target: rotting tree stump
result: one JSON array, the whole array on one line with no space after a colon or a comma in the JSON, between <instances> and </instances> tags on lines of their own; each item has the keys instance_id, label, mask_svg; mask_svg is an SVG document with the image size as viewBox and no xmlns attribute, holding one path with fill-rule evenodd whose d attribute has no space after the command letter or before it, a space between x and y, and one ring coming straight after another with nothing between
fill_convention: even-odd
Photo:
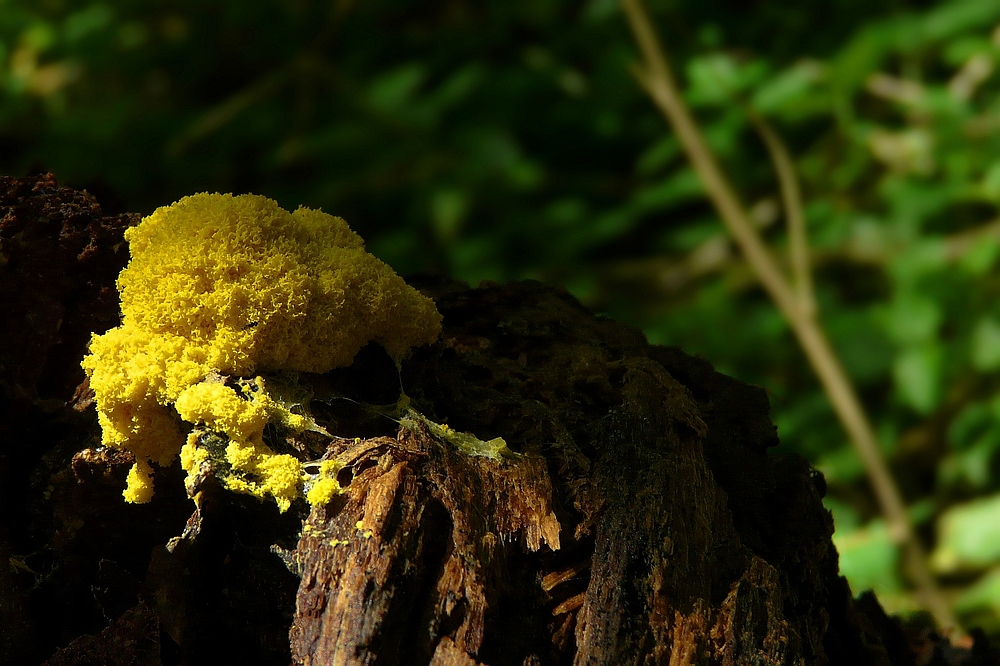
<instances>
[{"instance_id":1,"label":"rotting tree stump","mask_svg":"<svg viewBox=\"0 0 1000 666\"><path fill-rule=\"evenodd\" d=\"M398 369L375 345L364 349L349 368L299 379L314 397L310 408L320 424L339 437L302 436L283 443L304 458L337 458L345 492L326 507L278 513L273 505L223 491L208 477L194 515L176 467L157 471L157 494L147 506L124 505L120 496L130 456L96 447L97 422L84 389L71 394L84 377L79 365L89 334L114 326L113 279L124 263L121 232L136 216L104 217L93 198L44 177L0 180L0 277L6 346L0 353L0 551L13 565L0 574L0 663L101 664L488 664L492 666L560 664L917 664L906 634L869 596L855 602L838 570L830 516L821 503L824 480L799 457L768 455L778 441L764 391L714 372L710 364L668 347L650 346L636 329L593 315L563 291L534 282L469 287L445 280L416 281L444 313L444 333L437 344L419 349ZM401 387L423 416L484 439L503 437L513 452L497 460L465 454L416 421L393 422L371 406L395 403ZM982 649L968 663L990 664Z\"/></svg>"},{"instance_id":2,"label":"rotting tree stump","mask_svg":"<svg viewBox=\"0 0 1000 666\"><path fill-rule=\"evenodd\" d=\"M869 646L850 614L849 591L838 575L831 517L821 504L823 480L798 457L769 457L766 450L778 442L764 391L715 373L709 365L670 348L649 346L639 332L589 313L567 294L534 282L469 289L456 285L424 286L446 317L441 343L420 351L404 365L403 386L423 413L483 438L503 436L518 454L499 460L470 457L418 427L401 427L398 436L335 442L326 454L348 464L353 475L340 502L311 512L301 541L290 556L301 577L291 635L294 663L574 664L816 664L863 658L869 663L892 663L878 640Z\"/></svg>"}]
</instances>

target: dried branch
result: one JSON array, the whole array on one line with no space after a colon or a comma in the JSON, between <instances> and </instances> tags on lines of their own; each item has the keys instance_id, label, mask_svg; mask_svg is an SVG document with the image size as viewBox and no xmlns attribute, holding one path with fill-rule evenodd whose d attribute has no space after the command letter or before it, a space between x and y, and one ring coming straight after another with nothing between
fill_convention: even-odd
<instances>
[{"instance_id":1,"label":"dried branch","mask_svg":"<svg viewBox=\"0 0 1000 666\"><path fill-rule=\"evenodd\" d=\"M747 110L749 119L766 145L778 179L789 237L789 252L794 280L794 285L804 316L816 317L815 297L811 274L810 258L805 219L799 182L791 156L783 141L766 120L749 106Z\"/></svg>"}]
</instances>

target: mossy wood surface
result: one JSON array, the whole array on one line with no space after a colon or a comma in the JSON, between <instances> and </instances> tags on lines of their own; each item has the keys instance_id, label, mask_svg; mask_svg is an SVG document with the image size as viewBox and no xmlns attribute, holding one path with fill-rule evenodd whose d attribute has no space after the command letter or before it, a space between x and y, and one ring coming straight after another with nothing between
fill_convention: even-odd
<instances>
[{"instance_id":1,"label":"mossy wood surface","mask_svg":"<svg viewBox=\"0 0 1000 666\"><path fill-rule=\"evenodd\" d=\"M414 281L445 315L442 339L411 354L398 376L390 358L371 345L347 368L300 379L313 396L311 412L334 439L314 433L274 443L305 459L338 459L344 493L327 506L311 509L303 502L281 515L273 504L226 491L208 473L199 482L200 498L194 515L177 466L156 470L157 494L148 505L126 505L120 495L131 460L126 451L96 448L100 429L84 389L74 398L88 335L114 326L113 280L127 258L115 251L129 217L104 218L92 198L41 179L5 179L0 187L5 291L0 474L0 552L12 567L0 567L0 662L68 664L569 664L914 664L900 627L869 600L855 603L837 569L830 516L822 507L823 480L800 459L767 453L778 442L764 391L715 373L709 364L670 348L649 346L638 331L586 312L569 294L535 282L470 288L447 281ZM424 417L484 440L502 436L513 453L496 458L467 455L416 421L394 422L371 407L397 401L400 385Z\"/></svg>"}]
</instances>

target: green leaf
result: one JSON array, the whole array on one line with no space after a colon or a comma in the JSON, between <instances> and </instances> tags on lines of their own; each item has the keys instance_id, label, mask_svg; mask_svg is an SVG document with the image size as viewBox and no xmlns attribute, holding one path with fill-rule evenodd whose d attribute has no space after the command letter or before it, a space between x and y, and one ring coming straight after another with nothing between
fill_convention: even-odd
<instances>
[{"instance_id":1,"label":"green leaf","mask_svg":"<svg viewBox=\"0 0 1000 666\"><path fill-rule=\"evenodd\" d=\"M688 63L686 70L689 83L685 96L689 103L695 106L716 106L733 102L739 94L754 87L764 78L767 68L766 64L759 60L743 63L739 62L728 53L712 53L707 55L694 57Z\"/></svg>"},{"instance_id":2,"label":"green leaf","mask_svg":"<svg viewBox=\"0 0 1000 666\"><path fill-rule=\"evenodd\" d=\"M899 293L889 307L881 311L883 324L890 339L902 345L912 345L935 339L942 319L941 308L937 302L915 291L906 291Z\"/></svg>"},{"instance_id":3,"label":"green leaf","mask_svg":"<svg viewBox=\"0 0 1000 666\"><path fill-rule=\"evenodd\" d=\"M71 43L79 41L90 34L98 32L111 24L114 18L114 10L106 4L98 3L73 13L66 18L63 27L63 33L67 41Z\"/></svg>"},{"instance_id":4,"label":"green leaf","mask_svg":"<svg viewBox=\"0 0 1000 666\"><path fill-rule=\"evenodd\" d=\"M955 603L956 610L963 613L969 613L989 609L1000 615L1000 567L995 567L969 587L959 596Z\"/></svg>"},{"instance_id":5,"label":"green leaf","mask_svg":"<svg viewBox=\"0 0 1000 666\"><path fill-rule=\"evenodd\" d=\"M588 210L587 204L583 199L577 198L568 198L555 201L548 206L545 211L546 216L556 228L568 228L575 227L585 220Z\"/></svg>"},{"instance_id":6,"label":"green leaf","mask_svg":"<svg viewBox=\"0 0 1000 666\"><path fill-rule=\"evenodd\" d=\"M943 486L960 486L964 488L985 489L990 481L990 469L992 460L997 452L997 445L1000 441L996 430L991 430L975 444L964 449L947 455L938 465L938 479Z\"/></svg>"},{"instance_id":7,"label":"green leaf","mask_svg":"<svg viewBox=\"0 0 1000 666\"><path fill-rule=\"evenodd\" d=\"M947 573L963 570L984 568L1000 561L1000 493L985 498L954 506L943 513L938 522L938 545L931 558L932 565L938 572Z\"/></svg>"},{"instance_id":8,"label":"green leaf","mask_svg":"<svg viewBox=\"0 0 1000 666\"><path fill-rule=\"evenodd\" d=\"M903 287L908 287L924 276L941 270L947 266L947 256L944 242L940 238L924 237L893 256L889 266L889 271L897 282ZM911 188L904 192L900 192L898 196L910 198L909 206L919 204L919 197L915 197ZM914 232L905 222L899 230L900 234L909 234Z\"/></svg>"},{"instance_id":9,"label":"green leaf","mask_svg":"<svg viewBox=\"0 0 1000 666\"><path fill-rule=\"evenodd\" d=\"M657 184L641 189L633 195L630 205L634 210L643 212L661 210L672 206L680 202L687 201L700 197L704 190L701 182L694 170L686 166Z\"/></svg>"},{"instance_id":10,"label":"green leaf","mask_svg":"<svg viewBox=\"0 0 1000 666\"><path fill-rule=\"evenodd\" d=\"M818 83L824 78L825 68L820 61L805 59L786 69L757 88L753 96L753 107L763 114L775 114L803 104L804 98L815 92Z\"/></svg>"},{"instance_id":11,"label":"green leaf","mask_svg":"<svg viewBox=\"0 0 1000 666\"><path fill-rule=\"evenodd\" d=\"M57 34L55 28L48 22L39 20L34 22L22 33L21 38L24 44L36 51L42 53L54 46L57 41Z\"/></svg>"},{"instance_id":12,"label":"green leaf","mask_svg":"<svg viewBox=\"0 0 1000 666\"><path fill-rule=\"evenodd\" d=\"M636 174L644 176L652 175L674 160L680 153L680 144L674 135L667 135L641 154L636 164Z\"/></svg>"},{"instance_id":13,"label":"green leaf","mask_svg":"<svg viewBox=\"0 0 1000 666\"><path fill-rule=\"evenodd\" d=\"M1000 253L1000 240L993 238L986 238L978 241L963 254L959 261L959 266L966 272L976 277L984 276L992 269Z\"/></svg>"},{"instance_id":14,"label":"green leaf","mask_svg":"<svg viewBox=\"0 0 1000 666\"><path fill-rule=\"evenodd\" d=\"M943 354L940 346L932 342L923 345L906 348L897 356L893 365L893 374L897 392L905 403L920 413L925 414L933 410L939 403Z\"/></svg>"},{"instance_id":15,"label":"green leaf","mask_svg":"<svg viewBox=\"0 0 1000 666\"><path fill-rule=\"evenodd\" d=\"M865 468L852 447L844 446L821 456L816 464L817 469L829 480L847 483L865 477Z\"/></svg>"},{"instance_id":16,"label":"green leaf","mask_svg":"<svg viewBox=\"0 0 1000 666\"><path fill-rule=\"evenodd\" d=\"M851 215L839 226L849 230L850 234L848 242L860 255L876 256L887 253L887 248L890 242L887 226L881 219L870 215L860 213Z\"/></svg>"},{"instance_id":17,"label":"green leaf","mask_svg":"<svg viewBox=\"0 0 1000 666\"><path fill-rule=\"evenodd\" d=\"M409 63L382 74L373 80L368 86L368 99L373 106L383 111L398 112L411 99L426 77L425 67L419 63Z\"/></svg>"},{"instance_id":18,"label":"green leaf","mask_svg":"<svg viewBox=\"0 0 1000 666\"><path fill-rule=\"evenodd\" d=\"M733 97L740 89L740 77L736 62L728 55L720 53L706 55L692 58L688 63L686 70L690 87L687 96L691 104L720 104L732 101Z\"/></svg>"},{"instance_id":19,"label":"green leaf","mask_svg":"<svg viewBox=\"0 0 1000 666\"><path fill-rule=\"evenodd\" d=\"M939 7L929 12L922 17L922 27L928 39L938 41L970 29L989 29L1000 16L1000 4L992 0L962 0L943 4Z\"/></svg>"},{"instance_id":20,"label":"green leaf","mask_svg":"<svg viewBox=\"0 0 1000 666\"><path fill-rule=\"evenodd\" d=\"M428 96L426 103L435 115L467 98L474 93L476 89L486 78L486 68L478 63L472 63L464 66L457 70Z\"/></svg>"},{"instance_id":21,"label":"green leaf","mask_svg":"<svg viewBox=\"0 0 1000 666\"><path fill-rule=\"evenodd\" d=\"M879 65L889 48L889 32L883 24L865 25L852 38L830 61L830 81L840 102L845 105L871 72L877 71Z\"/></svg>"},{"instance_id":22,"label":"green leaf","mask_svg":"<svg viewBox=\"0 0 1000 666\"><path fill-rule=\"evenodd\" d=\"M943 265L946 259L943 240L932 237L920 237L924 224L930 219L942 213L965 191L965 185L960 188L955 184L927 177L914 177L895 174L888 177L881 183L881 194L890 208L890 220L902 238L916 240L892 261L892 272L903 271L909 268L920 270ZM925 129L906 132L900 135L905 155L902 159L915 167L924 168L919 162L926 159L933 162L935 158L934 137Z\"/></svg>"},{"instance_id":23,"label":"green leaf","mask_svg":"<svg viewBox=\"0 0 1000 666\"><path fill-rule=\"evenodd\" d=\"M965 406L953 419L948 428L948 441L951 447L960 450L969 446L978 438L982 436L997 419L993 411L994 405L984 402L973 402Z\"/></svg>"},{"instance_id":24,"label":"green leaf","mask_svg":"<svg viewBox=\"0 0 1000 666\"><path fill-rule=\"evenodd\" d=\"M844 534L835 533L833 539L840 556L840 573L846 577L854 594L869 589L873 590L878 594L902 590L902 583L898 572L899 550L889 537L884 521L878 519L872 521L864 528Z\"/></svg>"},{"instance_id":25,"label":"green leaf","mask_svg":"<svg viewBox=\"0 0 1000 666\"><path fill-rule=\"evenodd\" d=\"M1000 162L993 162L986 171L983 177L982 184L982 191L984 196L990 200L996 202L1000 201Z\"/></svg>"},{"instance_id":26,"label":"green leaf","mask_svg":"<svg viewBox=\"0 0 1000 666\"><path fill-rule=\"evenodd\" d=\"M830 496L826 496L822 500L824 507L832 513L834 519L835 533L839 533L842 535L847 535L858 530L861 526L861 518L857 509L850 504Z\"/></svg>"},{"instance_id":27,"label":"green leaf","mask_svg":"<svg viewBox=\"0 0 1000 666\"><path fill-rule=\"evenodd\" d=\"M947 64L953 67L960 67L972 57L982 54L992 56L995 48L986 34L974 34L972 35L963 35L949 42L942 53L942 60Z\"/></svg>"},{"instance_id":28,"label":"green leaf","mask_svg":"<svg viewBox=\"0 0 1000 666\"><path fill-rule=\"evenodd\" d=\"M543 166L536 162L529 159L521 159L509 165L506 171L506 175L509 183L516 188L527 191L533 190L540 186L545 177L545 171Z\"/></svg>"},{"instance_id":29,"label":"green leaf","mask_svg":"<svg viewBox=\"0 0 1000 666\"><path fill-rule=\"evenodd\" d=\"M894 349L871 310L824 308L824 319L828 333L846 371L858 384L882 380L890 370Z\"/></svg>"},{"instance_id":30,"label":"green leaf","mask_svg":"<svg viewBox=\"0 0 1000 666\"><path fill-rule=\"evenodd\" d=\"M616 15L620 12L620 7L618 2L614 0L589 0L583 11L583 15L584 19L590 22L598 22L606 20Z\"/></svg>"},{"instance_id":31,"label":"green leaf","mask_svg":"<svg viewBox=\"0 0 1000 666\"><path fill-rule=\"evenodd\" d=\"M994 318L987 316L979 319L972 333L971 346L971 355L973 366L981 372L990 372L1000 368L1000 323Z\"/></svg>"}]
</instances>

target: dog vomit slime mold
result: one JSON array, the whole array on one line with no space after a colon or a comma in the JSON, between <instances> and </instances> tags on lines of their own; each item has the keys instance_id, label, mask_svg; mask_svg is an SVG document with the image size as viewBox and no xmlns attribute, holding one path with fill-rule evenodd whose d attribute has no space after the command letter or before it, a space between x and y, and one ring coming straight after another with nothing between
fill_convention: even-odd
<instances>
[{"instance_id":1,"label":"dog vomit slime mold","mask_svg":"<svg viewBox=\"0 0 1000 666\"><path fill-rule=\"evenodd\" d=\"M130 502L144 503L153 496L151 464L168 465L180 454L183 468L192 476L210 453L198 445L198 429L186 435L185 421L225 436L226 487L261 497L272 496L283 511L303 493L305 476L301 462L293 456L275 453L263 442L264 427L270 423L298 432L314 424L270 393L261 374L278 371L320 373L350 364L356 353L369 342L380 343L398 363L412 347L433 342L441 330L441 317L432 301L405 283L389 266L365 251L362 239L340 218L302 207L290 213L263 196L249 195L196 194L159 209L125 232L132 258L117 280L123 316L121 325L93 338L83 365L95 395L104 445L128 449L136 457L123 496ZM334 479L319 480L323 492L306 493L314 503L329 500Z\"/></svg>"}]
</instances>

